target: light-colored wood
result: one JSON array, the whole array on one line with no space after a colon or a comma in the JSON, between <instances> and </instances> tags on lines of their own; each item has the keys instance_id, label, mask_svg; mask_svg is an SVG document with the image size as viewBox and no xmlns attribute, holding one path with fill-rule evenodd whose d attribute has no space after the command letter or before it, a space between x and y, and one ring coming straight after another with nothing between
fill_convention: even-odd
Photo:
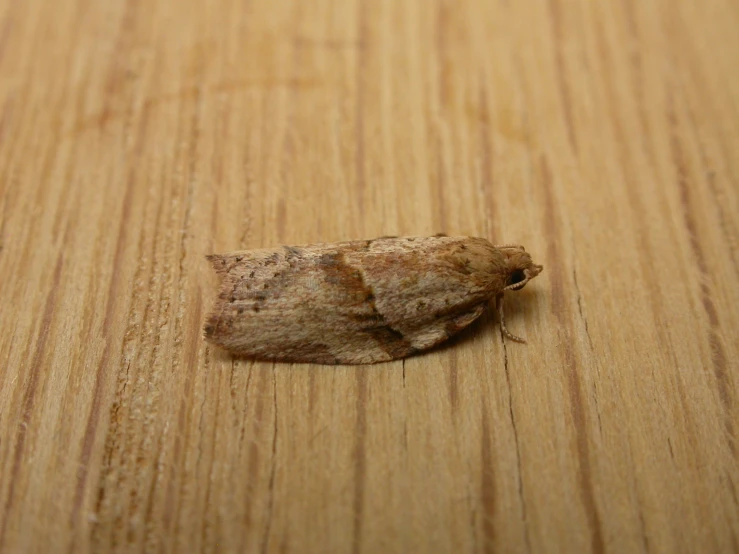
<instances>
[{"instance_id":1,"label":"light-colored wood","mask_svg":"<svg viewBox=\"0 0 739 554\"><path fill-rule=\"evenodd\" d=\"M0 546L1 552L659 552L739 552L739 285L739 4L733 0L586 1L269 0L1 1L0 8ZM546 269L529 287L507 299L507 324L530 344L503 342L494 313L452 346L402 362L365 367L322 367L237 361L203 343L200 326L216 288L204 254L233 249L443 231L523 244Z\"/></svg>"}]
</instances>

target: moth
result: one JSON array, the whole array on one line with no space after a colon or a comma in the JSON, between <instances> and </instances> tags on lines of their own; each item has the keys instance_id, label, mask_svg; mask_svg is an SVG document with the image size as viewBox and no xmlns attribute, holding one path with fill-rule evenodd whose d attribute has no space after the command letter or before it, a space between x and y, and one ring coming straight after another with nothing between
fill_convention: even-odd
<instances>
[{"instance_id":1,"label":"moth","mask_svg":"<svg viewBox=\"0 0 739 554\"><path fill-rule=\"evenodd\" d=\"M502 332L511 340L524 341L507 331L503 314L503 292L521 289L543 270L520 245L494 246L485 239L470 237L384 237L376 239L241 251L208 256L220 280L220 293L203 329L207 340L237 355L266 360L328 364L366 364L400 359L428 349L450 338L479 318L491 299L497 302Z\"/></svg>"}]
</instances>

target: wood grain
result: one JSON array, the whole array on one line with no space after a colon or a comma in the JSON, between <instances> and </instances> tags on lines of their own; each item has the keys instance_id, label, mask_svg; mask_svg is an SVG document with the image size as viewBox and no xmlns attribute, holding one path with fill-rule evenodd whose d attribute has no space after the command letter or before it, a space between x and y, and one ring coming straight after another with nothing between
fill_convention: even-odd
<instances>
[{"instance_id":1,"label":"wood grain","mask_svg":"<svg viewBox=\"0 0 739 554\"><path fill-rule=\"evenodd\" d=\"M729 0L636 2L438 0L194 1L0 0L0 550L4 552L739 552L738 356L739 350L739 4ZM320 367L239 361L203 343L200 327L216 288L205 254L233 249L438 232L483 236L497 243L521 242L546 269L539 278L507 303L507 325L530 340L525 346L503 340L493 314L450 347L400 362L368 367Z\"/></svg>"}]
</instances>

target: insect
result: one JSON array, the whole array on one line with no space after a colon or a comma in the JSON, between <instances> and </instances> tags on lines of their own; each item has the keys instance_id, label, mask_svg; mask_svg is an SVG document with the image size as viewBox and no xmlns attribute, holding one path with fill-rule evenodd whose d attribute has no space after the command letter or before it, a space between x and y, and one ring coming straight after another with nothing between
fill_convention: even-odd
<instances>
[{"instance_id":1,"label":"insect","mask_svg":"<svg viewBox=\"0 0 739 554\"><path fill-rule=\"evenodd\" d=\"M521 289L543 270L520 245L494 246L485 239L469 237L440 237L384 237L376 239L241 251L207 256L221 280L220 293L204 327L206 339L234 354L267 360L329 364L365 364L404 358L432 347L448 339L480 317L490 300L496 299L503 335L513 340L524 341L508 332L503 315L503 292Z\"/></svg>"}]
</instances>

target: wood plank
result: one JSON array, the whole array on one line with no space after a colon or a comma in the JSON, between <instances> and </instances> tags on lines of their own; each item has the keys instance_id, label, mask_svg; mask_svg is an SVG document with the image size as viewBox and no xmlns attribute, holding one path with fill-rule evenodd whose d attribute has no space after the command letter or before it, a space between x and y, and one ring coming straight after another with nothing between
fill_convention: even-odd
<instances>
[{"instance_id":1,"label":"wood plank","mask_svg":"<svg viewBox=\"0 0 739 554\"><path fill-rule=\"evenodd\" d=\"M440 0L263 1L0 1L0 435L0 552L739 552L738 368L739 289L739 4L727 0L634 2ZM234 249L440 232L481 236L496 243L519 242L546 268L538 279L507 301L507 324L530 343L504 341L493 312L452 345L407 360L364 367L329 367L236 360L202 341L201 326L217 289L204 255Z\"/></svg>"}]
</instances>

